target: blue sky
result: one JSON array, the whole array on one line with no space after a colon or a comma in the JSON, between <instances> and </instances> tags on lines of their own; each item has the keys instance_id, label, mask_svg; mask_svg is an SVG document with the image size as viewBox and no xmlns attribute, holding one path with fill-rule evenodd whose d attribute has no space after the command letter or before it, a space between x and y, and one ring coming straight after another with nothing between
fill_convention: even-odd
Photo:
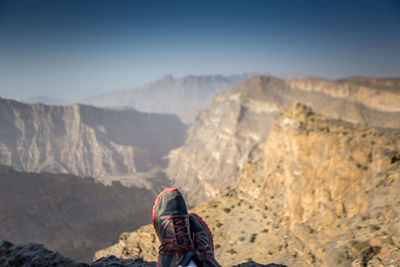
<instances>
[{"instance_id":1,"label":"blue sky","mask_svg":"<svg viewBox=\"0 0 400 267\"><path fill-rule=\"evenodd\" d=\"M140 1L70 0L66 1L0 0L0 97L19 99L38 95L54 97L78 98L123 89L129 89L168 74L179 77L192 74L231 74L247 72L266 72L279 75L288 74L329 78L341 78L355 75L385 77L400 76L400 1L262 1L255 0L239 1Z\"/></svg>"}]
</instances>

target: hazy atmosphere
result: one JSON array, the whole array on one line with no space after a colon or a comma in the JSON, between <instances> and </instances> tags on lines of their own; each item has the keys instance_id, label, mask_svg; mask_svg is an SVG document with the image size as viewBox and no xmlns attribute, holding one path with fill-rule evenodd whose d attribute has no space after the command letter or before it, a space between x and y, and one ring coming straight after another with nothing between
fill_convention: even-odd
<instances>
[{"instance_id":1,"label":"hazy atmosphere","mask_svg":"<svg viewBox=\"0 0 400 267\"><path fill-rule=\"evenodd\" d=\"M219 1L53 0L0 0L0 266L49 266L94 267L120 266L161 267L189 266L218 267L223 266L246 267L339 266L367 267L400 266L400 1L234 0Z\"/></svg>"},{"instance_id":2,"label":"hazy atmosphere","mask_svg":"<svg viewBox=\"0 0 400 267\"><path fill-rule=\"evenodd\" d=\"M73 98L77 99L121 89L130 89L169 74L178 77L205 74L238 74L246 72L266 73L281 76L313 76L327 78L342 78L355 75L381 77L400 76L400 36L398 32L400 25L400 1L192 1L43 1L14 1L0 0L0 92L2 97L18 99L35 96Z\"/></svg>"}]
</instances>

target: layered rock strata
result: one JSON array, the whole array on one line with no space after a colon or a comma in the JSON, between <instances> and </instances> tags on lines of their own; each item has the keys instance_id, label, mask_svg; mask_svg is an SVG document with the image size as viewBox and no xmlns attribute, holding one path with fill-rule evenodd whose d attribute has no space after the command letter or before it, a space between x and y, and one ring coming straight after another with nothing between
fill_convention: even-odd
<instances>
[{"instance_id":1,"label":"layered rock strata","mask_svg":"<svg viewBox=\"0 0 400 267\"><path fill-rule=\"evenodd\" d=\"M189 130L188 138L183 146L170 152L167 174L185 194L190 204L195 204L214 197L224 191L229 186L235 186L248 161L256 162L264 153L262 147L271 129L276 112L283 107L299 101L308 105L315 111L332 118L341 119L349 122L378 127L400 128L400 79L351 78L343 80L331 81L315 79L291 80L281 80L273 77L257 76L217 96L212 103L210 108L200 113L195 123Z\"/></svg>"},{"instance_id":2,"label":"layered rock strata","mask_svg":"<svg viewBox=\"0 0 400 267\"><path fill-rule=\"evenodd\" d=\"M315 114L308 108L298 103L278 113L267 142L260 148L264 156L246 165L241 179L236 187L230 190L223 196L197 206L192 210L204 218L211 228L214 238L216 258L224 266L230 266L234 263L250 260L264 263L273 261L292 266L398 266L400 262L400 194L400 130L385 128L375 128L357 125ZM134 232L121 235L119 243L96 253L96 257L112 254L127 258L140 256L148 260L155 259L159 243L150 224Z\"/></svg>"},{"instance_id":3,"label":"layered rock strata","mask_svg":"<svg viewBox=\"0 0 400 267\"><path fill-rule=\"evenodd\" d=\"M168 115L142 113L131 110L110 110L81 105L65 106L65 107L36 104L29 105L10 100L0 99L0 164L12 166L21 171L45 171L55 173L69 173L77 175L94 177L105 183L110 184L112 180L120 180L127 184L134 183L141 179L139 174L151 172L156 173L158 169L165 167L166 162L163 158L170 150L179 146L184 142L186 135L186 127L175 115Z\"/></svg>"}]
</instances>

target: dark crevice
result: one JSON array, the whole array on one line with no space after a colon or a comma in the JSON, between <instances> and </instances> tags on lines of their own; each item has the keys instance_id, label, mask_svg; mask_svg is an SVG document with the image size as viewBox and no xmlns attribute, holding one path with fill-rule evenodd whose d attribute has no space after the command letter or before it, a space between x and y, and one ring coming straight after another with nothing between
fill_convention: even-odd
<instances>
[{"instance_id":1,"label":"dark crevice","mask_svg":"<svg viewBox=\"0 0 400 267\"><path fill-rule=\"evenodd\" d=\"M362 253L362 266L367 267L368 263L374 256L380 252L381 248L382 247L374 246L370 246L369 248Z\"/></svg>"}]
</instances>

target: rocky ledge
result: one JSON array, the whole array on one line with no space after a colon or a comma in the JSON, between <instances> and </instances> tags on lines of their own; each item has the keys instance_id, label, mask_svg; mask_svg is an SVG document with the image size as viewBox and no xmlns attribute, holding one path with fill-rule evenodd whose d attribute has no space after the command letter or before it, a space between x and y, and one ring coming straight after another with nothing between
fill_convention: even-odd
<instances>
[{"instance_id":1,"label":"rocky ledge","mask_svg":"<svg viewBox=\"0 0 400 267\"><path fill-rule=\"evenodd\" d=\"M33 267L40 266L55 266L78 267L86 267L90 266L94 267L109 266L119 266L142 267L153 267L157 266L156 262L143 261L143 258L129 259L121 259L114 256L103 257L90 264L77 262L71 259L67 258L56 252L51 251L47 249L41 244L32 243L23 245L15 245L7 241L3 241L0 246L0 266L29 266ZM253 261L249 261L249 262L236 265L236 267L284 267L284 265L270 264L265 265L256 263Z\"/></svg>"}]
</instances>

